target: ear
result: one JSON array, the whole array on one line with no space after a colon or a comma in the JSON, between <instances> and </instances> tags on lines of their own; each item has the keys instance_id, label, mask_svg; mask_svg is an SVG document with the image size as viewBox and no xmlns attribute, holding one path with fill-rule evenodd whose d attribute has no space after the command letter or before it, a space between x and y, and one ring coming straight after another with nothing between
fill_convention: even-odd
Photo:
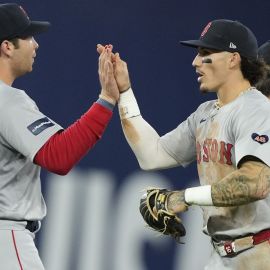
<instances>
[{"instance_id":1,"label":"ear","mask_svg":"<svg viewBox=\"0 0 270 270\"><path fill-rule=\"evenodd\" d=\"M3 40L5 41L2 41L1 46L0 44L1 55L5 55L9 57L11 56L15 48L13 43L7 40Z\"/></svg>"},{"instance_id":2,"label":"ear","mask_svg":"<svg viewBox=\"0 0 270 270\"><path fill-rule=\"evenodd\" d=\"M230 67L233 68L235 67L240 66L241 61L241 57L239 53L237 52L233 52L235 53L231 53L230 62Z\"/></svg>"}]
</instances>

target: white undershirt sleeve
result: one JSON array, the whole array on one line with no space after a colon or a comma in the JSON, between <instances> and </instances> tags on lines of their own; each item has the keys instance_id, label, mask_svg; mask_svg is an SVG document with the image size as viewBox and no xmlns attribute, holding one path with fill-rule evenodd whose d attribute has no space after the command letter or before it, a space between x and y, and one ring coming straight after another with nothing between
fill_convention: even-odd
<instances>
[{"instance_id":1,"label":"white undershirt sleeve","mask_svg":"<svg viewBox=\"0 0 270 270\"><path fill-rule=\"evenodd\" d=\"M160 137L156 131L144 120L140 114L140 111L134 95L130 88L129 90L122 94L121 93L120 99L118 104L122 127L126 139L134 153L139 163L140 167L144 170L164 169L172 167L179 166L179 164L173 157L168 154L162 146L160 142Z\"/></svg>"}]
</instances>

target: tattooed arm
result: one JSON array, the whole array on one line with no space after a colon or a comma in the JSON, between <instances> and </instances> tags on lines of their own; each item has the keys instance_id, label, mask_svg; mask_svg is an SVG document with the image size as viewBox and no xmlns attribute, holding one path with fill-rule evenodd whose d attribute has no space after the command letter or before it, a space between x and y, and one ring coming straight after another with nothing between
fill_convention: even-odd
<instances>
[{"instance_id":1,"label":"tattooed arm","mask_svg":"<svg viewBox=\"0 0 270 270\"><path fill-rule=\"evenodd\" d=\"M213 203L213 205L226 207L227 206L236 206L246 204L254 201L259 200L266 198L270 191L270 168L262 162L258 161L247 161L241 164L239 169L232 173L227 176L218 182L212 185L211 191Z\"/></svg>"},{"instance_id":2,"label":"tattooed arm","mask_svg":"<svg viewBox=\"0 0 270 270\"><path fill-rule=\"evenodd\" d=\"M270 168L262 162L253 158L248 157L239 165L239 169L228 175L216 183L207 186L203 186L177 191L173 191L171 195L168 198L168 209L175 213L186 211L186 206L193 204L197 205L210 206L212 205L220 207L238 206L266 198L270 192Z\"/></svg>"}]
</instances>

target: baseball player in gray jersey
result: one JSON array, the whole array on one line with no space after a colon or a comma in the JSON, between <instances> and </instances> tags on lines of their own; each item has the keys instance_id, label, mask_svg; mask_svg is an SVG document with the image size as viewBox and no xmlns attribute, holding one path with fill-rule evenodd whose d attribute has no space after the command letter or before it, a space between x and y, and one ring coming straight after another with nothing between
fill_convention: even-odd
<instances>
[{"instance_id":1,"label":"baseball player in gray jersey","mask_svg":"<svg viewBox=\"0 0 270 270\"><path fill-rule=\"evenodd\" d=\"M20 76L32 71L34 60L37 54L38 44L33 36L46 31L50 24L47 22L31 21L22 7L16 4L0 4L0 11L0 140L0 269L7 270L44 270L43 266L34 243L35 233L40 229L40 222L46 214L46 206L41 193L40 172L41 167L58 174L65 175L94 145L101 137L112 116L112 110L119 97L119 93L116 82L113 76L113 68L109 61L111 57L111 47L106 47L101 55L99 75L101 80L101 92L98 99L80 119L66 129L63 128L41 112L33 100L22 90L12 87L14 80Z\"/></svg>"},{"instance_id":2,"label":"baseball player in gray jersey","mask_svg":"<svg viewBox=\"0 0 270 270\"><path fill-rule=\"evenodd\" d=\"M264 76L265 64L257 57L258 51L257 41L251 30L239 22L221 19L208 23L198 40L182 41L183 45L197 48L198 52L192 64L196 71L201 92L215 92L218 100L212 100L201 104L195 112L173 130L161 137L157 133L142 117L131 87L126 92L121 86L124 81L129 82L129 78L126 63L121 60L118 54L113 58L116 78L121 93L119 103L119 112L124 133L129 144L136 156L141 168L146 170L163 169L178 166L186 166L196 160L201 186L171 192L168 198L168 208L171 212L178 213L187 210L190 205L198 205L202 207L204 214L204 225L203 230L210 238L213 245L213 253L204 270L262 270L269 269L270 261L270 154L270 111L269 100L253 86Z\"/></svg>"}]
</instances>

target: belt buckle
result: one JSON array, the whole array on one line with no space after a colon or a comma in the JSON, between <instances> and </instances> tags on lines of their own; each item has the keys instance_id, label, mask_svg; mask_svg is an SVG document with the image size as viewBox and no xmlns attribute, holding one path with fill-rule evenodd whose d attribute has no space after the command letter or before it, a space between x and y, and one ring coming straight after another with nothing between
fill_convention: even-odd
<instances>
[{"instance_id":1,"label":"belt buckle","mask_svg":"<svg viewBox=\"0 0 270 270\"><path fill-rule=\"evenodd\" d=\"M233 241L224 241L216 242L212 240L212 242L216 251L217 251L220 256L233 256L243 251L251 248L254 247L253 241L253 237L252 236L248 236L242 238L236 239Z\"/></svg>"},{"instance_id":2,"label":"belt buckle","mask_svg":"<svg viewBox=\"0 0 270 270\"><path fill-rule=\"evenodd\" d=\"M228 256L232 256L236 254L235 249L235 243L232 241L226 241L216 242L212 241L213 243L213 245L218 254L223 257Z\"/></svg>"},{"instance_id":3,"label":"belt buckle","mask_svg":"<svg viewBox=\"0 0 270 270\"><path fill-rule=\"evenodd\" d=\"M235 242L233 241L226 241L223 246L225 251L227 255L227 256L231 256L236 254L235 249Z\"/></svg>"}]
</instances>

